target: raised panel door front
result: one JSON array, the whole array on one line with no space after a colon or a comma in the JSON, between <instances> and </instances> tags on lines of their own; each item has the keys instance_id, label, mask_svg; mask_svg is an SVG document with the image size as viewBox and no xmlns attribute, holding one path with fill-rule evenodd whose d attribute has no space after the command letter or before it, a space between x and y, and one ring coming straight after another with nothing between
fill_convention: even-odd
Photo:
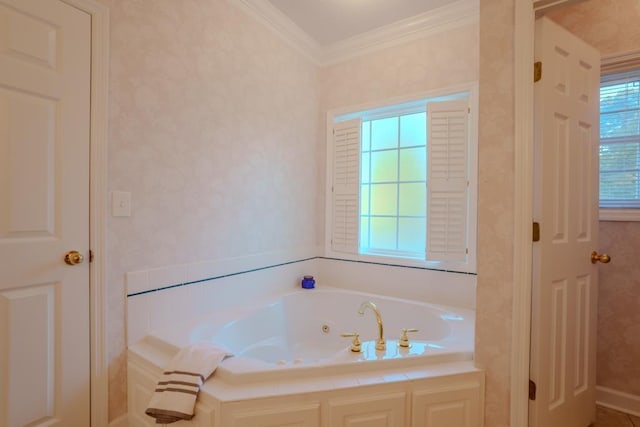
<instances>
[{"instance_id":1,"label":"raised panel door front","mask_svg":"<svg viewBox=\"0 0 640 427\"><path fill-rule=\"evenodd\" d=\"M89 426L90 367L89 316L89 262L72 266L64 263L65 252L76 249L88 260L89 240L89 137L91 16L57 0L0 0L0 391L0 427L41 426Z\"/></svg>"}]
</instances>

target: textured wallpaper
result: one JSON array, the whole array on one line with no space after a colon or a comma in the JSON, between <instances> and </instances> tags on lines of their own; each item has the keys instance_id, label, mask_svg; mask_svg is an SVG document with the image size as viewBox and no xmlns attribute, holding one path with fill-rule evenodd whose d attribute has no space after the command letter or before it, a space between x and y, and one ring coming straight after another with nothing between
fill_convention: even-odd
<instances>
[{"instance_id":1,"label":"textured wallpaper","mask_svg":"<svg viewBox=\"0 0 640 427\"><path fill-rule=\"evenodd\" d=\"M475 359L479 367L486 369L485 426L490 427L509 427L511 335L513 274L514 180L514 149L515 145L514 112L514 53L513 44L514 22L514 0L480 0L480 77L478 231L478 269Z\"/></svg>"},{"instance_id":2,"label":"textured wallpaper","mask_svg":"<svg viewBox=\"0 0 640 427\"><path fill-rule=\"evenodd\" d=\"M317 211L315 193L318 164L316 143L318 126L317 69L268 30L223 0L103 0L110 6L111 40L109 156L109 190L132 191L133 216L126 218L110 217L108 221L108 332L110 371L110 418L114 419L126 411L125 308L124 274L129 271L316 245Z\"/></svg>"},{"instance_id":3,"label":"textured wallpaper","mask_svg":"<svg viewBox=\"0 0 640 427\"><path fill-rule=\"evenodd\" d=\"M597 363L597 385L606 387L640 397L640 264L637 257L640 252L640 222L600 222L600 251L611 255L612 261L607 265L600 265L599 272L598 344Z\"/></svg>"},{"instance_id":4,"label":"textured wallpaper","mask_svg":"<svg viewBox=\"0 0 640 427\"><path fill-rule=\"evenodd\" d=\"M640 311L640 265L637 260L640 249L640 222L600 222L600 251L612 256L611 264L599 266L598 342L597 367L597 385L640 396ZM636 0L589 0L551 12L548 16L599 50L603 55L621 53L640 50L640 3Z\"/></svg>"},{"instance_id":5,"label":"textured wallpaper","mask_svg":"<svg viewBox=\"0 0 640 427\"><path fill-rule=\"evenodd\" d=\"M640 47L640 26L638 22L640 18L640 3L636 0L588 0L558 9L546 15L596 48L604 55L637 51Z\"/></svg>"}]
</instances>

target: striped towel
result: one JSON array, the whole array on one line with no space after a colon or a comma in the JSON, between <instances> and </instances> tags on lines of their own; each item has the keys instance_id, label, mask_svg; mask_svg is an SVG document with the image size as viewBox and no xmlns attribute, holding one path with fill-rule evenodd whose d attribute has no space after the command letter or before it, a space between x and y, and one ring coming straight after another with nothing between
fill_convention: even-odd
<instances>
[{"instance_id":1,"label":"striped towel","mask_svg":"<svg viewBox=\"0 0 640 427\"><path fill-rule=\"evenodd\" d=\"M156 424L167 424L182 420L190 420L194 415L195 404L200 388L206 379L214 372L218 365L229 353L225 350L207 343L195 343L180 350L163 373L159 381L145 413L150 416L156 418Z\"/></svg>"}]
</instances>

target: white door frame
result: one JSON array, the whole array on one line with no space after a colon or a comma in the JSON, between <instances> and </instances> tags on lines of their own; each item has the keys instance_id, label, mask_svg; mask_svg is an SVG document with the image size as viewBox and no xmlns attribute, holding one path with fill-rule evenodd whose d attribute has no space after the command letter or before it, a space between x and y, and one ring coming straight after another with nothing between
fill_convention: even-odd
<instances>
[{"instance_id":1,"label":"white door frame","mask_svg":"<svg viewBox=\"0 0 640 427\"><path fill-rule=\"evenodd\" d=\"M510 391L511 400L510 415L510 427L528 427L528 391L530 356L532 269L532 225L533 221L534 143L533 134L534 130L533 87L534 39L535 12L546 8L555 7L575 2L577 0L515 0L514 57L515 110L514 115L515 134L514 231L514 274L513 278L511 374Z\"/></svg>"},{"instance_id":2,"label":"white door frame","mask_svg":"<svg viewBox=\"0 0 640 427\"><path fill-rule=\"evenodd\" d=\"M108 402L109 398L106 321L105 273L106 257L106 217L108 208L107 203L107 145L109 46L109 8L96 0L61 0L66 3L91 15L91 47L90 128L90 192L89 207L90 223L89 238L93 259L90 265L90 313L91 423L92 427L108 427Z\"/></svg>"}]
</instances>

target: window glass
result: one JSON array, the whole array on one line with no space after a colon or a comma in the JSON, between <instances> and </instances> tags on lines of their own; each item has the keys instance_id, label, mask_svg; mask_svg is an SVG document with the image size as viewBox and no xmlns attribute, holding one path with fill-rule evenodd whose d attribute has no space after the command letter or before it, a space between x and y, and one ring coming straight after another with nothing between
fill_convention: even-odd
<instances>
[{"instance_id":1,"label":"window glass","mask_svg":"<svg viewBox=\"0 0 640 427\"><path fill-rule=\"evenodd\" d=\"M398 117L389 117L391 118L380 119L371 121L371 150L376 150L392 148L396 148L398 145Z\"/></svg>"},{"instance_id":2,"label":"window glass","mask_svg":"<svg viewBox=\"0 0 640 427\"><path fill-rule=\"evenodd\" d=\"M426 181L426 147L422 147L399 150L400 154L400 172L399 181Z\"/></svg>"},{"instance_id":3,"label":"window glass","mask_svg":"<svg viewBox=\"0 0 640 427\"><path fill-rule=\"evenodd\" d=\"M631 207L640 208L640 71L610 76L603 76L604 82L601 86L600 97L600 206L619 208Z\"/></svg>"},{"instance_id":4,"label":"window glass","mask_svg":"<svg viewBox=\"0 0 640 427\"><path fill-rule=\"evenodd\" d=\"M413 253L421 253L425 252L425 246L426 224L424 218L399 218L398 237L398 249L402 251Z\"/></svg>"},{"instance_id":5,"label":"window glass","mask_svg":"<svg viewBox=\"0 0 640 427\"><path fill-rule=\"evenodd\" d=\"M382 217L372 217L370 220L371 225L370 236L370 247L379 250L396 250L396 218Z\"/></svg>"},{"instance_id":6,"label":"window glass","mask_svg":"<svg viewBox=\"0 0 640 427\"><path fill-rule=\"evenodd\" d=\"M399 215L404 216L426 216L426 197L425 184L421 183L401 183L399 186Z\"/></svg>"},{"instance_id":7,"label":"window glass","mask_svg":"<svg viewBox=\"0 0 640 427\"><path fill-rule=\"evenodd\" d=\"M371 215L397 215L397 184L373 184L371 187L371 197L370 201L371 207Z\"/></svg>"},{"instance_id":8,"label":"window glass","mask_svg":"<svg viewBox=\"0 0 640 427\"><path fill-rule=\"evenodd\" d=\"M421 146L425 144L426 138L426 112L406 115L400 117L400 147L415 146Z\"/></svg>"},{"instance_id":9,"label":"window glass","mask_svg":"<svg viewBox=\"0 0 640 427\"><path fill-rule=\"evenodd\" d=\"M360 251L369 253L379 251L389 254L395 252L424 258L426 218L426 112L418 112L373 120L363 122L363 133L361 167L361 224Z\"/></svg>"}]
</instances>

